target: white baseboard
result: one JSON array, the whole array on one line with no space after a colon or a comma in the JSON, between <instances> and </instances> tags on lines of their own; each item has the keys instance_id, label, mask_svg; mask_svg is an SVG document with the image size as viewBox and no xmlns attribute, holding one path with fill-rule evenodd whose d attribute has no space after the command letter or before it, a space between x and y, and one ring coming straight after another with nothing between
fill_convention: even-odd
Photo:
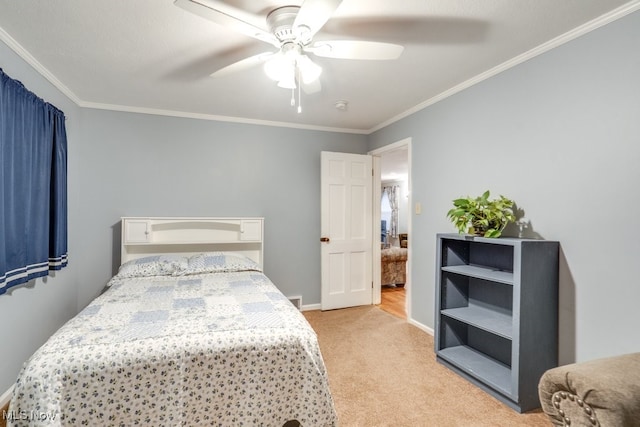
<instances>
[{"instance_id":1,"label":"white baseboard","mask_svg":"<svg viewBox=\"0 0 640 427\"><path fill-rule=\"evenodd\" d=\"M10 401L12 397L14 386L11 386L9 389L0 396L0 408L2 408L6 406Z\"/></svg>"},{"instance_id":2,"label":"white baseboard","mask_svg":"<svg viewBox=\"0 0 640 427\"><path fill-rule=\"evenodd\" d=\"M434 330L431 328L413 319L408 319L408 323L419 328L420 329L432 336L434 335Z\"/></svg>"},{"instance_id":3,"label":"white baseboard","mask_svg":"<svg viewBox=\"0 0 640 427\"><path fill-rule=\"evenodd\" d=\"M320 310L321 308L321 304L309 304L305 305L302 305L301 310L301 311L305 311Z\"/></svg>"},{"instance_id":4,"label":"white baseboard","mask_svg":"<svg viewBox=\"0 0 640 427\"><path fill-rule=\"evenodd\" d=\"M428 334L432 336L434 335L434 330L431 328L411 318L406 321L410 324L417 327ZM301 306L301 311L321 310L321 304L309 304Z\"/></svg>"}]
</instances>

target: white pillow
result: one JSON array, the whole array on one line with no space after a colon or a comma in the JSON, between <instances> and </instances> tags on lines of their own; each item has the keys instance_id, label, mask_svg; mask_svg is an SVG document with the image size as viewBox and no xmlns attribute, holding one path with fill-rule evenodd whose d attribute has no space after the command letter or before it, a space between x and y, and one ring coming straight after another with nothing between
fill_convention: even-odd
<instances>
[{"instance_id":1,"label":"white pillow","mask_svg":"<svg viewBox=\"0 0 640 427\"><path fill-rule=\"evenodd\" d=\"M262 271L259 265L247 256L238 253L228 252L213 252L194 255L188 258L188 267L180 274L193 274L223 272L250 271Z\"/></svg>"},{"instance_id":2,"label":"white pillow","mask_svg":"<svg viewBox=\"0 0 640 427\"><path fill-rule=\"evenodd\" d=\"M121 265L118 272L117 277L136 277L163 276L180 275L183 271L187 269L188 263L188 258L183 256L173 255L155 255L141 258L129 261Z\"/></svg>"}]
</instances>

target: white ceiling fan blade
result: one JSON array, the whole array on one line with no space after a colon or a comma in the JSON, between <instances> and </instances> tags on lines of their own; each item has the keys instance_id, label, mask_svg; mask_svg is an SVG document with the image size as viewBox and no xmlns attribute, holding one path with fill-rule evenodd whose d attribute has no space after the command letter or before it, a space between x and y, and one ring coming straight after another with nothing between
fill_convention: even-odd
<instances>
[{"instance_id":1,"label":"white ceiling fan blade","mask_svg":"<svg viewBox=\"0 0 640 427\"><path fill-rule=\"evenodd\" d=\"M334 40L332 41L321 41L317 42L311 47L306 47L305 51L310 52L318 56L330 58L345 59L374 60L391 60L396 59L402 54L404 47L400 45L385 43L368 41L350 40Z\"/></svg>"},{"instance_id":2,"label":"white ceiling fan blade","mask_svg":"<svg viewBox=\"0 0 640 427\"><path fill-rule=\"evenodd\" d=\"M229 28L235 31L279 47L279 42L274 35L251 23L251 21L257 18L243 11L221 3L215 0L175 0L174 4L181 8L211 21Z\"/></svg>"},{"instance_id":3,"label":"white ceiling fan blade","mask_svg":"<svg viewBox=\"0 0 640 427\"><path fill-rule=\"evenodd\" d=\"M265 52L260 54L245 58L220 69L211 74L210 77L217 78L224 77L256 66L261 65L273 56L277 54L277 52Z\"/></svg>"},{"instance_id":4,"label":"white ceiling fan blade","mask_svg":"<svg viewBox=\"0 0 640 427\"><path fill-rule=\"evenodd\" d=\"M321 29L341 3L343 0L305 0L302 5L297 15L293 25L293 30L297 37L304 43L310 42L313 36Z\"/></svg>"}]
</instances>

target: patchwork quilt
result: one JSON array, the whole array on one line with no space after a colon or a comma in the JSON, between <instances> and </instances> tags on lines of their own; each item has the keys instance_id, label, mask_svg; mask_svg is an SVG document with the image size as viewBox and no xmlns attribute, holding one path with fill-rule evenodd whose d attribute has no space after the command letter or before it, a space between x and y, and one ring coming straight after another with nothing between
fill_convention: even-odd
<instances>
[{"instance_id":1,"label":"patchwork quilt","mask_svg":"<svg viewBox=\"0 0 640 427\"><path fill-rule=\"evenodd\" d=\"M326 373L315 333L306 320L264 274L258 271L222 271L199 274L174 274L139 277L115 276L108 290L67 323L26 362L16 384L9 414L9 425L122 425L186 426L193 425L242 426L281 426L289 420L297 420L304 426L335 426L337 421Z\"/></svg>"}]
</instances>

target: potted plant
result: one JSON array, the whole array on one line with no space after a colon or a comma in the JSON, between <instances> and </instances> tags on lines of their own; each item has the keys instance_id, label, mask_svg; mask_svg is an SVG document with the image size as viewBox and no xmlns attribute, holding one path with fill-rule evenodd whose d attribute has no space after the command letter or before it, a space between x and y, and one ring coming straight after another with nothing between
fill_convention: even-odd
<instances>
[{"instance_id":1,"label":"potted plant","mask_svg":"<svg viewBox=\"0 0 640 427\"><path fill-rule=\"evenodd\" d=\"M501 195L498 199L489 200L490 195L490 191L486 190L481 196L475 198L467 197L453 200L454 208L448 211L447 216L450 219L461 234L465 233L493 238L499 237L504 229L510 222L514 222L516 218L512 208L514 204L513 201Z\"/></svg>"}]
</instances>

